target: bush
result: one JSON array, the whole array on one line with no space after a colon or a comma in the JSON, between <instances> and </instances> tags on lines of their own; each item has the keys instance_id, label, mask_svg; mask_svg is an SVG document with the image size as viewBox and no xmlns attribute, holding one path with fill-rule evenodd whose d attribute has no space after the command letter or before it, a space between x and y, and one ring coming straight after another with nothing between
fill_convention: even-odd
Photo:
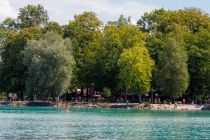
<instances>
[{"instance_id":1,"label":"bush","mask_svg":"<svg viewBox=\"0 0 210 140\"><path fill-rule=\"evenodd\" d=\"M106 97L110 97L111 95L111 90L109 88L105 87L103 89L103 95Z\"/></svg>"},{"instance_id":2,"label":"bush","mask_svg":"<svg viewBox=\"0 0 210 140\"><path fill-rule=\"evenodd\" d=\"M149 103L145 103L144 106L145 108L150 107L150 104Z\"/></svg>"},{"instance_id":3,"label":"bush","mask_svg":"<svg viewBox=\"0 0 210 140\"><path fill-rule=\"evenodd\" d=\"M0 100L6 100L8 98L2 93L0 93Z\"/></svg>"}]
</instances>

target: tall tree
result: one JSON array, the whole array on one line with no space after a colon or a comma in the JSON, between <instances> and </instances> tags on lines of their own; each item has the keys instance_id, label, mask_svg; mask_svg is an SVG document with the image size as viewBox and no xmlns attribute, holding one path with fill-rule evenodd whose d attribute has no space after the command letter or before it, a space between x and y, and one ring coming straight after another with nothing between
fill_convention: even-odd
<instances>
[{"instance_id":1,"label":"tall tree","mask_svg":"<svg viewBox=\"0 0 210 140\"><path fill-rule=\"evenodd\" d=\"M76 62L76 66L74 70L75 79L74 82L79 86L82 88L86 87L90 87L92 83L92 78L90 78L90 72L89 72L92 66L90 65L95 61L93 59L90 60L93 60L93 62L89 61L88 59L89 55L92 59L93 58L93 55L91 53L92 48L95 46L91 46L90 43L98 39L101 35L101 28L102 22L99 20L94 12L85 12L79 15L75 15L74 20L75 21L70 21L69 24L64 26L64 37L68 37L72 40L73 48L73 54Z\"/></svg>"},{"instance_id":2,"label":"tall tree","mask_svg":"<svg viewBox=\"0 0 210 140\"><path fill-rule=\"evenodd\" d=\"M101 45L97 56L98 62L100 66L99 70L101 70L101 77L98 82L99 83L103 83L104 87L108 87L109 88L113 91L117 90L118 77L119 71L118 60L120 56L124 49L132 47L137 43L144 44L144 42L146 34L143 34L135 25L127 24L126 24L118 26L119 25L109 25L105 26L103 33L103 36L101 40Z\"/></svg>"},{"instance_id":3,"label":"tall tree","mask_svg":"<svg viewBox=\"0 0 210 140\"><path fill-rule=\"evenodd\" d=\"M54 98L59 96L65 92L68 88L70 83L72 71L74 63L74 60L72 54L72 48L71 43L69 39L63 39L62 36L61 36L54 32L48 32L39 40L32 40L28 42L27 46L23 52L24 56L24 63L27 67L28 71L27 72L28 77L26 83L26 90L29 97L33 97L36 95L38 99L42 99L44 97L52 97Z\"/></svg>"},{"instance_id":4,"label":"tall tree","mask_svg":"<svg viewBox=\"0 0 210 140\"><path fill-rule=\"evenodd\" d=\"M48 22L45 26L43 30L44 30L44 34L45 33L49 31L53 31L56 32L60 35L63 36L63 28L58 24L60 23L54 22Z\"/></svg>"},{"instance_id":5,"label":"tall tree","mask_svg":"<svg viewBox=\"0 0 210 140\"><path fill-rule=\"evenodd\" d=\"M187 54L183 45L183 42L180 37L179 37L172 35L173 36L168 36L165 41L166 41L166 43L162 52L160 56L160 69L158 74L159 78L159 80L157 81L159 84L162 95L164 95L173 99L174 99L183 95L187 89L188 87L189 77L188 73L187 58Z\"/></svg>"},{"instance_id":6,"label":"tall tree","mask_svg":"<svg viewBox=\"0 0 210 140\"><path fill-rule=\"evenodd\" d=\"M108 25L115 26L119 26L131 24L131 17L129 17L127 18L122 15L120 15L119 19L116 21L110 21L109 20Z\"/></svg>"},{"instance_id":7,"label":"tall tree","mask_svg":"<svg viewBox=\"0 0 210 140\"><path fill-rule=\"evenodd\" d=\"M160 52L162 51L163 47L164 39L170 32L174 32L178 27L184 32L183 36L186 49L189 56L188 62L188 66L190 78L190 83L189 87L187 91L187 95L192 98L201 100L204 94L198 90L205 89L199 85L207 86L204 81L201 85L200 79L206 79L200 74L202 69L205 69L206 61L205 55L202 54L209 49L210 43L210 18L208 14L198 9L192 8L188 9L183 9L179 10L171 11L170 10L154 14L156 12L152 12L144 15L140 20L147 25L151 19L156 19L150 23L152 23L149 30L150 34L146 41L146 45L149 49L151 56L155 60L156 64L154 71L153 80L153 86L158 90L156 83L157 79L156 74L160 68L159 61ZM142 30L142 24L141 22L137 24Z\"/></svg>"},{"instance_id":8,"label":"tall tree","mask_svg":"<svg viewBox=\"0 0 210 140\"><path fill-rule=\"evenodd\" d=\"M153 60L150 57L148 51L144 46L143 44L135 44L134 46L130 48L124 49L118 61L119 69L120 69L119 76L120 81L121 85L125 91L126 96L127 96L127 91L136 92L139 96L150 91L151 80L152 76L152 71L154 64Z\"/></svg>"},{"instance_id":9,"label":"tall tree","mask_svg":"<svg viewBox=\"0 0 210 140\"><path fill-rule=\"evenodd\" d=\"M100 29L102 22L97 18L95 13L93 12L85 12L79 15L75 15L74 20L75 21L70 21L69 24L64 26L64 35L65 39L67 37L71 39L72 39L74 48L74 56L76 61L79 60L80 56L84 52L82 52L84 47L86 46L96 38L100 32Z\"/></svg>"},{"instance_id":10,"label":"tall tree","mask_svg":"<svg viewBox=\"0 0 210 140\"><path fill-rule=\"evenodd\" d=\"M209 28L209 25L210 19L207 13L205 13L202 11L198 9L194 8L191 8L187 9L183 9L175 11L169 11L165 12L162 16L159 16L158 21L156 24L156 29L157 31L161 31L162 33L166 34L172 31L174 31L174 27L175 27L178 25L184 29L185 31L195 33L201 31L199 30L203 28L205 29Z\"/></svg>"},{"instance_id":11,"label":"tall tree","mask_svg":"<svg viewBox=\"0 0 210 140\"><path fill-rule=\"evenodd\" d=\"M210 71L209 64L210 60L209 62L210 34L210 30L202 28L199 32L193 33L186 33L185 36L185 42L188 53L189 58L188 61L189 72L190 78L190 84L187 93L188 97L199 101L202 102L204 101L206 96L209 92L209 89L207 88L209 84L207 81L208 81L209 77L206 71Z\"/></svg>"},{"instance_id":12,"label":"tall tree","mask_svg":"<svg viewBox=\"0 0 210 140\"><path fill-rule=\"evenodd\" d=\"M199 101L201 103L205 103L205 99L210 93L210 79L209 81L210 73L210 49L207 50L199 49L196 47L191 47L191 49L189 52L189 58L190 58L189 62L189 66L190 80L191 80L188 91L188 96Z\"/></svg>"},{"instance_id":13,"label":"tall tree","mask_svg":"<svg viewBox=\"0 0 210 140\"><path fill-rule=\"evenodd\" d=\"M153 11L149 13L147 12L143 14L145 15L141 16L141 17L137 22L137 26L144 32L154 32L156 24L158 23L158 18L165 14L167 11L161 8L162 9L158 9Z\"/></svg>"},{"instance_id":14,"label":"tall tree","mask_svg":"<svg viewBox=\"0 0 210 140\"><path fill-rule=\"evenodd\" d=\"M0 24L0 45L1 47L4 43L6 38L11 32L16 31L19 29L19 28L18 24L16 20L12 18L7 18L1 23Z\"/></svg>"},{"instance_id":15,"label":"tall tree","mask_svg":"<svg viewBox=\"0 0 210 140\"><path fill-rule=\"evenodd\" d=\"M4 28L10 31L16 31L20 28L19 27L17 20L9 17L7 17L0 25L1 28Z\"/></svg>"},{"instance_id":16,"label":"tall tree","mask_svg":"<svg viewBox=\"0 0 210 140\"><path fill-rule=\"evenodd\" d=\"M38 4L39 5L28 5L24 7L19 9L18 19L20 23L21 28L35 26L35 25L38 26L42 26L46 24L48 20L48 16L47 12L44 8L44 7Z\"/></svg>"},{"instance_id":17,"label":"tall tree","mask_svg":"<svg viewBox=\"0 0 210 140\"><path fill-rule=\"evenodd\" d=\"M29 27L31 28L26 28L17 33L18 32L15 32L9 35L6 40L5 44L3 45L2 60L2 69L0 75L0 83L1 89L5 92L13 92L18 93L18 98L23 99L23 96L25 88L25 80L26 76L25 74L26 68L24 64L23 63L23 56L22 52L26 46L27 41L31 39L39 39L42 34L40 28L36 27Z\"/></svg>"}]
</instances>

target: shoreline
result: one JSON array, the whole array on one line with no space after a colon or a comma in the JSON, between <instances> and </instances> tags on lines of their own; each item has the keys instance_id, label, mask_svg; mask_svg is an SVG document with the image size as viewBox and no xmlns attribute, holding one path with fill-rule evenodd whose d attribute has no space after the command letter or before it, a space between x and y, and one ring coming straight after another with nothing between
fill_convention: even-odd
<instances>
[{"instance_id":1,"label":"shoreline","mask_svg":"<svg viewBox=\"0 0 210 140\"><path fill-rule=\"evenodd\" d=\"M70 107L79 108L131 108L136 109L159 110L166 110L191 111L210 110L210 105L206 105L190 104L155 104L141 103L143 104L135 103L129 103L127 107L125 103L94 103L88 102L90 103L84 102L78 103L66 102L62 102L56 103L44 101L4 101L0 101L0 106L5 106L24 107L63 107L72 108Z\"/></svg>"}]
</instances>

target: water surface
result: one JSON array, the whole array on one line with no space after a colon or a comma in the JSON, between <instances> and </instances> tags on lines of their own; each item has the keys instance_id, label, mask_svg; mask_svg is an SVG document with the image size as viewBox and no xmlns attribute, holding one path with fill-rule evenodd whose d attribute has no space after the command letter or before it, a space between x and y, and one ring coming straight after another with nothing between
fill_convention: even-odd
<instances>
[{"instance_id":1,"label":"water surface","mask_svg":"<svg viewBox=\"0 0 210 140\"><path fill-rule=\"evenodd\" d=\"M62 109L54 108L20 107L0 107L0 139L120 139L118 140L127 139L161 139L210 139L210 112L206 111L189 112L159 111L146 111L119 109L72 109L66 114Z\"/></svg>"}]
</instances>

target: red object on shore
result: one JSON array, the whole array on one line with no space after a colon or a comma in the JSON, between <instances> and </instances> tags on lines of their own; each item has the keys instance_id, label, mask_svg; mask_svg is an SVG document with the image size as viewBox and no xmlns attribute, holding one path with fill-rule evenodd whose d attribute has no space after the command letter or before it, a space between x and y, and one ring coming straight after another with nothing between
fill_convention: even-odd
<instances>
[{"instance_id":1,"label":"red object on shore","mask_svg":"<svg viewBox=\"0 0 210 140\"><path fill-rule=\"evenodd\" d=\"M188 110L188 108L181 108L181 110Z\"/></svg>"}]
</instances>

